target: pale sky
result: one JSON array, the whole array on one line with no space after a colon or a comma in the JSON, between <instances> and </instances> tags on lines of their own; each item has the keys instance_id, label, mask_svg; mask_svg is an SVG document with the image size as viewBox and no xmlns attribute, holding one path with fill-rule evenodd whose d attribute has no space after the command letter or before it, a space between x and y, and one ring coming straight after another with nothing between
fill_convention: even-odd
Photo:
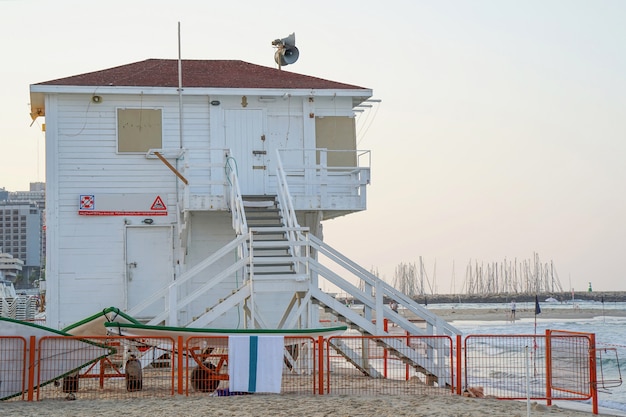
<instances>
[{"instance_id":1,"label":"pale sky","mask_svg":"<svg viewBox=\"0 0 626 417\"><path fill-rule=\"evenodd\" d=\"M626 114L626 0L535 0L341 1L331 0L278 2L258 1L135 1L0 0L0 186L10 191L27 190L30 182L45 181L44 138L39 121L30 127L28 85L152 58L178 58L177 25L181 22L182 56L186 59L235 59L275 68L271 41L295 32L300 59L285 70L371 88L382 104L358 117L359 148L372 151L372 183L368 190L368 210L325 223L325 241L368 269L375 268L390 282L399 263L418 263L420 255L440 294L460 291L468 262L488 263L531 259L536 251L543 262L553 261L563 288L584 292L591 281L595 291L626 290Z\"/></svg>"}]
</instances>

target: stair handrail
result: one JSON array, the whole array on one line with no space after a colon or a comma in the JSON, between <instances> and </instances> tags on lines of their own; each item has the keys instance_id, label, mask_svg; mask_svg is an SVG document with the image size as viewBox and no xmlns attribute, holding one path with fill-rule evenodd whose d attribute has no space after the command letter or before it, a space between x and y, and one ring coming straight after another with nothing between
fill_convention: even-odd
<instances>
[{"instance_id":1,"label":"stair handrail","mask_svg":"<svg viewBox=\"0 0 626 417\"><path fill-rule=\"evenodd\" d=\"M228 193L228 204L232 217L232 225L237 235L246 234L248 233L248 227L245 214L243 199L240 189L238 178L238 169L236 159L231 156L227 156L225 163L225 171L226 177L230 186Z\"/></svg>"},{"instance_id":2,"label":"stair handrail","mask_svg":"<svg viewBox=\"0 0 626 417\"><path fill-rule=\"evenodd\" d=\"M462 333L457 329L448 323L440 317L423 307L406 295L394 288L383 280L366 270L356 263L343 255L329 245L313 235L309 237L311 247L318 252L317 253L325 256L339 266L348 271L356 277L362 280L367 287L374 288L383 293L375 295L385 298L394 300L408 310L417 316L423 319L430 325L448 335L456 335ZM365 292L353 290L356 286L337 274L333 274L332 281L334 285L356 297L357 301L364 302L368 305L376 305L376 298L369 295ZM323 277L328 277L327 274L330 269L322 268L316 268L316 272ZM376 319L381 321L385 318L383 311L376 311Z\"/></svg>"},{"instance_id":3,"label":"stair handrail","mask_svg":"<svg viewBox=\"0 0 626 417\"><path fill-rule=\"evenodd\" d=\"M185 307L200 298L222 281L229 278L239 269L243 267L246 261L243 259L240 260L230 265L220 272L213 276L200 287L194 290L194 292L178 300L178 292L171 294L172 296L176 295L177 301L177 308ZM150 325L156 325L169 316L169 307L167 309L150 320L147 324ZM170 286L170 290L172 290L171 286L175 284L173 282ZM183 327L187 327L188 323L183 325Z\"/></svg>"},{"instance_id":4,"label":"stair handrail","mask_svg":"<svg viewBox=\"0 0 626 417\"><path fill-rule=\"evenodd\" d=\"M248 235L249 231L244 205L243 198L239 184L237 162L234 157L227 155L225 163L225 172L230 188L227 188L229 196L228 201L232 219L232 226L237 236ZM237 249L239 259L247 259L250 255L248 246L244 240ZM244 281L246 276L244 272L243 277Z\"/></svg>"},{"instance_id":5,"label":"stair handrail","mask_svg":"<svg viewBox=\"0 0 626 417\"><path fill-rule=\"evenodd\" d=\"M158 290L131 309L127 313L132 316L137 317L141 317L140 313L155 302L161 298L170 296L172 291L178 292L178 289L207 268L211 266L229 254L233 250L246 244L247 235L241 235L222 247L217 251L182 274L174 281ZM168 309L166 301L165 309Z\"/></svg>"},{"instance_id":6,"label":"stair handrail","mask_svg":"<svg viewBox=\"0 0 626 417\"><path fill-rule=\"evenodd\" d=\"M279 204L279 210L281 211L281 215L286 223L285 225L290 228L296 228L300 227L297 218L295 209L293 205L293 201L290 193L286 175L283 166L279 150L277 148L276 152L277 164L276 162L277 185L277 196ZM293 229L290 233L290 237L289 240L294 241L299 238L297 230Z\"/></svg>"},{"instance_id":7,"label":"stair handrail","mask_svg":"<svg viewBox=\"0 0 626 417\"><path fill-rule=\"evenodd\" d=\"M437 330L442 330L443 334L453 335L460 334L460 331L407 296L349 259L320 239L308 233L309 244L306 246L308 251L312 249L325 256L336 264L349 271L364 282L369 287L382 291L381 299L386 298L394 300L419 317L423 318L430 326ZM281 213L286 220L288 225L298 225L285 173L279 151L277 149L277 168L278 196ZM342 289L354 293L354 286L338 275L333 278L333 284ZM290 234L290 241L300 240L304 238L299 232ZM359 300L370 305L376 305L375 297L367 300L363 299ZM377 317L382 323L384 317L383 311L376 311ZM323 267L314 271L324 277ZM317 285L318 279L311 279L311 283ZM407 320L398 320L403 323ZM365 293L362 297L368 297ZM312 263L317 264L317 260Z\"/></svg>"}]
</instances>

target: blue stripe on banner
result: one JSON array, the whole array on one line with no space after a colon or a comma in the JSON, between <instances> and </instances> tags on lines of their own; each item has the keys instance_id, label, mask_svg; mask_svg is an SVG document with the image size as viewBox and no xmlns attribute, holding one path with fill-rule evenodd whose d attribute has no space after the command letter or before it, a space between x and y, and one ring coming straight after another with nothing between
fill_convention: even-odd
<instances>
[{"instance_id":1,"label":"blue stripe on banner","mask_svg":"<svg viewBox=\"0 0 626 417\"><path fill-rule=\"evenodd\" d=\"M249 364L249 377L248 392L256 392L257 367L258 351L258 336L250 336Z\"/></svg>"}]
</instances>

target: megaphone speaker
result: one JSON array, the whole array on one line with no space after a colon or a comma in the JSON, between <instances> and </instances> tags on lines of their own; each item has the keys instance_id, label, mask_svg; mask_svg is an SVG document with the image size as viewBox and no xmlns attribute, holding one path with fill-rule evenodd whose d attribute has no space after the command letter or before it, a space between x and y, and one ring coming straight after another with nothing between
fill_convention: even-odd
<instances>
[{"instance_id":1,"label":"megaphone speaker","mask_svg":"<svg viewBox=\"0 0 626 417\"><path fill-rule=\"evenodd\" d=\"M275 60L278 65L283 66L295 63L299 57L299 50L294 46L289 46L278 49L275 54Z\"/></svg>"}]
</instances>

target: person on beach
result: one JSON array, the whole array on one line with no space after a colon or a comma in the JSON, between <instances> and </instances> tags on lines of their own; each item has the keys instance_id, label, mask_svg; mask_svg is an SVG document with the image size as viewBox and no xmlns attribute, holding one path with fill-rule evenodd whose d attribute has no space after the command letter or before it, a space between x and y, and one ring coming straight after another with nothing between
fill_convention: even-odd
<instances>
[{"instance_id":1,"label":"person on beach","mask_svg":"<svg viewBox=\"0 0 626 417\"><path fill-rule=\"evenodd\" d=\"M511 321L515 321L516 317L516 302L517 301L513 300L511 302Z\"/></svg>"},{"instance_id":2,"label":"person on beach","mask_svg":"<svg viewBox=\"0 0 626 417\"><path fill-rule=\"evenodd\" d=\"M391 300L389 303L389 306L391 310L395 313L398 313L398 305L396 301L395 300ZM397 323L393 322L392 326L395 327Z\"/></svg>"}]
</instances>

